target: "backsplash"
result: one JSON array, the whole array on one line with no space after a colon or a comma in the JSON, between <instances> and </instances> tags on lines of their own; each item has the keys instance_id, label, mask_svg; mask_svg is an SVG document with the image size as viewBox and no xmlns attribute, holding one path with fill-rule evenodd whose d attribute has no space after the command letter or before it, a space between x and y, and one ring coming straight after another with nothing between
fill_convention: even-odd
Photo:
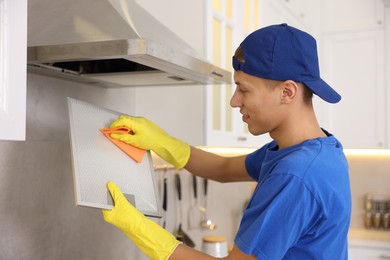
<instances>
[{"instance_id":1,"label":"backsplash","mask_svg":"<svg viewBox=\"0 0 390 260\"><path fill-rule=\"evenodd\" d=\"M366 202L367 195L371 195L371 199L378 201L383 201L383 198L390 194L390 154L383 150L382 152L371 154L353 154L346 152L350 170L350 177L352 197L352 207L351 228L363 229L365 228ZM372 221L372 229L374 228L374 224ZM378 230L382 230L381 225Z\"/></svg>"}]
</instances>

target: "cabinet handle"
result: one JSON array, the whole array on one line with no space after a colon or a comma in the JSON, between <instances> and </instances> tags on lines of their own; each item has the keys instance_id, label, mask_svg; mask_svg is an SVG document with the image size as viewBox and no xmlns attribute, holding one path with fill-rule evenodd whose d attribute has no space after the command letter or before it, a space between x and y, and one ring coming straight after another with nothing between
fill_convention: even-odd
<instances>
[{"instance_id":1,"label":"cabinet handle","mask_svg":"<svg viewBox=\"0 0 390 260\"><path fill-rule=\"evenodd\" d=\"M219 77L223 77L224 75L221 73L217 71L212 71L212 73L210 74L212 74Z\"/></svg>"},{"instance_id":2,"label":"cabinet handle","mask_svg":"<svg viewBox=\"0 0 390 260\"><path fill-rule=\"evenodd\" d=\"M379 259L390 259L390 255L385 255L381 254L379 257Z\"/></svg>"},{"instance_id":3,"label":"cabinet handle","mask_svg":"<svg viewBox=\"0 0 390 260\"><path fill-rule=\"evenodd\" d=\"M241 137L238 137L238 141L247 141L247 138L243 136L239 136Z\"/></svg>"}]
</instances>

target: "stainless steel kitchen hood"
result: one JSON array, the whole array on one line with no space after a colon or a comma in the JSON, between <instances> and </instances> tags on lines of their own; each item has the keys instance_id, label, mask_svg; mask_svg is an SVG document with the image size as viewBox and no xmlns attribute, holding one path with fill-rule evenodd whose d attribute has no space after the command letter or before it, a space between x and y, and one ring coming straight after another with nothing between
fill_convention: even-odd
<instances>
[{"instance_id":1,"label":"stainless steel kitchen hood","mask_svg":"<svg viewBox=\"0 0 390 260\"><path fill-rule=\"evenodd\" d=\"M231 82L231 73L207 62L202 58L187 44L157 20L133 0L35 0L29 1L28 42L28 65L29 71L75 80L107 87L143 86L148 85L201 84L222 84Z\"/></svg>"}]
</instances>

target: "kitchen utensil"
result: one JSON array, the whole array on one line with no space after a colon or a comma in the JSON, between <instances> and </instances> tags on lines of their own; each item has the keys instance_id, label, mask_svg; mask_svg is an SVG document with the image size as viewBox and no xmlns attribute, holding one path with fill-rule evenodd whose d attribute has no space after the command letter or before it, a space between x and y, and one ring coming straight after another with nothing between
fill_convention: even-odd
<instances>
[{"instance_id":1,"label":"kitchen utensil","mask_svg":"<svg viewBox=\"0 0 390 260\"><path fill-rule=\"evenodd\" d=\"M167 177L164 177L163 182L163 201L162 205L163 213L163 222L162 227L165 228L166 226L166 222L167 206Z\"/></svg>"},{"instance_id":2,"label":"kitchen utensil","mask_svg":"<svg viewBox=\"0 0 390 260\"><path fill-rule=\"evenodd\" d=\"M198 194L197 187L197 177L193 175L192 178L193 199L193 205L189 208L188 215L188 225L190 229L199 228L199 224L201 220L201 215L204 210L205 212L205 208L200 206L198 203L198 199L197 192Z\"/></svg>"},{"instance_id":3,"label":"kitchen utensil","mask_svg":"<svg viewBox=\"0 0 390 260\"><path fill-rule=\"evenodd\" d=\"M178 196L179 204L179 223L178 228L176 232L176 239L183 242L185 244L190 247L194 248L195 246L195 244L189 236L183 231L182 226L182 193L180 177L178 173L176 173L175 176L175 184Z\"/></svg>"},{"instance_id":4,"label":"kitchen utensil","mask_svg":"<svg viewBox=\"0 0 390 260\"><path fill-rule=\"evenodd\" d=\"M217 227L215 223L213 223L209 218L208 220L207 207L207 202L208 184L208 179L204 178L203 180L204 196L204 207L205 209L203 213L202 219L200 223L201 228L204 229L214 230Z\"/></svg>"}]
</instances>

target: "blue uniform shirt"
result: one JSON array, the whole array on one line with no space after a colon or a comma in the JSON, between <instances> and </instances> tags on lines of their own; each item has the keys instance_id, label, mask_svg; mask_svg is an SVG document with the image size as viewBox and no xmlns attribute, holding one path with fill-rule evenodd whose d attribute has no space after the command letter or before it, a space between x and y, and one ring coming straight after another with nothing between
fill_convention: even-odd
<instances>
[{"instance_id":1,"label":"blue uniform shirt","mask_svg":"<svg viewBox=\"0 0 390 260\"><path fill-rule=\"evenodd\" d=\"M349 227L351 210L351 199L347 160L344 155L342 146L335 137L327 133L328 137L309 140L288 148L277 150L277 144L273 141L246 157L246 168L251 177L258 182L257 186L244 214L235 241L238 248L248 255L253 254L259 259L348 259L347 235Z\"/></svg>"}]
</instances>

